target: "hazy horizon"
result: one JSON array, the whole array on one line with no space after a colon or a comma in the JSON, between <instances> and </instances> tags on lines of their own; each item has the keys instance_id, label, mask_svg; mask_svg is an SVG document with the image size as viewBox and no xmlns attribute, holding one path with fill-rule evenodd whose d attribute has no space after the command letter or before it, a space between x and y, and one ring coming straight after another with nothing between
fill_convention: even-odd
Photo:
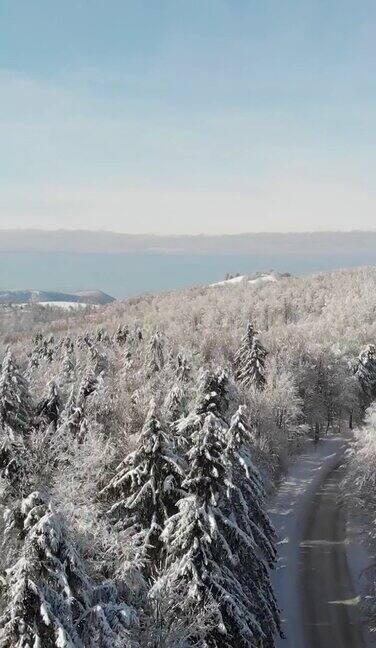
<instances>
[{"instance_id":1,"label":"hazy horizon","mask_svg":"<svg viewBox=\"0 0 376 648\"><path fill-rule=\"evenodd\" d=\"M337 233L344 234L376 232L376 226L361 228L355 226L347 229L335 228L310 229L300 230L265 230L261 229L257 230L230 231L226 233L205 231L189 232L180 233L175 231L159 232L151 230L146 232L123 230L119 230L103 227L92 228L72 227L29 227L25 226L15 227L0 227L0 233L12 233L43 232L52 233L56 232L77 233L87 232L95 234L103 234L123 235L133 237L151 236L156 237L227 237L245 235L308 235L333 234Z\"/></svg>"},{"instance_id":2,"label":"hazy horizon","mask_svg":"<svg viewBox=\"0 0 376 648\"><path fill-rule=\"evenodd\" d=\"M41 289L71 291L83 289L100 289L118 298L146 292L154 292L205 284L222 280L227 273L249 274L272 269L297 275L327 270L365 265L376 265L376 232L271 233L245 234L221 236L207 235L185 236L137 235L108 232L78 231L2 230L0 234L0 289Z\"/></svg>"}]
</instances>

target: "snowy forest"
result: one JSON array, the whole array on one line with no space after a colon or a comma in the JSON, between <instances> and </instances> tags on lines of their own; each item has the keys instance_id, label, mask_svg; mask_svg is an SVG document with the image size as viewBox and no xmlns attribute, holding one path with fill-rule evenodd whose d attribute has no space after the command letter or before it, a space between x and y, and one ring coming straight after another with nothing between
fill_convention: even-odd
<instances>
[{"instance_id":1,"label":"snowy forest","mask_svg":"<svg viewBox=\"0 0 376 648\"><path fill-rule=\"evenodd\" d=\"M376 379L376 268L360 268L297 278L288 277L255 286L243 283L137 297L100 308L71 313L31 305L29 309L5 308L0 312L0 381L1 571L0 647L5 648L192 648L272 648L281 632L280 604L273 592L270 575L276 564L277 538L267 514L267 501L274 487L305 443L316 442L334 431L354 430L348 473L354 502L366 511L369 522L367 540L373 547L376 541ZM366 603L370 621L376 628L376 578Z\"/></svg>"}]
</instances>

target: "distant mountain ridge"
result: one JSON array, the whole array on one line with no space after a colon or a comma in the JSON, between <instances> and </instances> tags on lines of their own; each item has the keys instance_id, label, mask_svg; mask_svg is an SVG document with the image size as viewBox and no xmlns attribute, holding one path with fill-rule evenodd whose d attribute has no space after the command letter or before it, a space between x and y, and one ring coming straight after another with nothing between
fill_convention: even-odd
<instances>
[{"instance_id":1,"label":"distant mountain ridge","mask_svg":"<svg viewBox=\"0 0 376 648\"><path fill-rule=\"evenodd\" d=\"M36 302L36 303L57 302L61 302L78 303L96 305L104 305L116 301L113 297L99 290L91 291L81 291L72 293L68 293L51 291L27 290L0 290L0 304L22 304Z\"/></svg>"},{"instance_id":2,"label":"distant mountain ridge","mask_svg":"<svg viewBox=\"0 0 376 648\"><path fill-rule=\"evenodd\" d=\"M146 235L128 234L105 231L63 230L50 231L44 230L0 230L0 252L61 252L84 253L165 253L178 254L182 253L203 254L280 254L301 255L303 251L312 254L336 255L374 250L376 246L376 231L284 233L249 233L229 235Z\"/></svg>"}]
</instances>

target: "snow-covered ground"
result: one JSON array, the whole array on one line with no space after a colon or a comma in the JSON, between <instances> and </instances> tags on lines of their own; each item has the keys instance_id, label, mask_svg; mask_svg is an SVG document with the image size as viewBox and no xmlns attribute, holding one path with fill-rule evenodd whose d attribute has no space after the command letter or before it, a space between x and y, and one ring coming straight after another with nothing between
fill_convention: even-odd
<instances>
[{"instance_id":1,"label":"snow-covered ground","mask_svg":"<svg viewBox=\"0 0 376 648\"><path fill-rule=\"evenodd\" d=\"M231 278L223 281L210 284L210 287L221 286L225 286L229 285L238 284L242 282L246 282L254 285L271 282L276 282L278 279L274 272L269 274L265 274L252 278L247 277L246 275L242 275Z\"/></svg>"},{"instance_id":2,"label":"snow-covered ground","mask_svg":"<svg viewBox=\"0 0 376 648\"><path fill-rule=\"evenodd\" d=\"M245 275L238 275L240 276L233 277L233 278L210 284L210 287L221 286L237 284L247 280L245 279L247 279Z\"/></svg>"},{"instance_id":3,"label":"snow-covered ground","mask_svg":"<svg viewBox=\"0 0 376 648\"><path fill-rule=\"evenodd\" d=\"M279 487L270 504L269 512L279 538L279 557L277 567L272 576L274 586L282 612L284 630L288 640L277 641L277 647L292 648L304 648L303 629L298 583L300 547L304 525L315 494L321 484L343 458L347 445L347 436L330 436L315 446L311 443L293 465ZM358 575L364 566L365 556L358 543L349 543L349 561L352 565L354 587L359 593Z\"/></svg>"},{"instance_id":4,"label":"snow-covered ground","mask_svg":"<svg viewBox=\"0 0 376 648\"><path fill-rule=\"evenodd\" d=\"M268 274L270 275L263 275L259 277L253 279L249 279L248 282L250 284L259 284L271 282L275 282L279 279L273 274Z\"/></svg>"}]
</instances>

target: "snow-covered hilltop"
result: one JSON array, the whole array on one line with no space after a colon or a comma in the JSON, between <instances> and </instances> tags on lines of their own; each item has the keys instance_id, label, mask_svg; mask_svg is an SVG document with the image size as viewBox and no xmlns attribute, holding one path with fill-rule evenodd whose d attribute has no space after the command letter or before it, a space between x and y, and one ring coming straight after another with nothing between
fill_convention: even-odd
<instances>
[{"instance_id":1,"label":"snow-covered hilltop","mask_svg":"<svg viewBox=\"0 0 376 648\"><path fill-rule=\"evenodd\" d=\"M36 303L48 305L73 304L104 305L115 301L113 297L99 290L82 291L71 293L35 290L0 290L0 304L21 304Z\"/></svg>"},{"instance_id":2,"label":"snow-covered hilltop","mask_svg":"<svg viewBox=\"0 0 376 648\"><path fill-rule=\"evenodd\" d=\"M259 285L265 283L278 281L283 278L291 276L287 273L282 274L274 271L270 271L268 272L258 272L251 275L241 275L231 276L222 281L210 284L210 287L233 285L233 284L246 283L255 285Z\"/></svg>"}]
</instances>

